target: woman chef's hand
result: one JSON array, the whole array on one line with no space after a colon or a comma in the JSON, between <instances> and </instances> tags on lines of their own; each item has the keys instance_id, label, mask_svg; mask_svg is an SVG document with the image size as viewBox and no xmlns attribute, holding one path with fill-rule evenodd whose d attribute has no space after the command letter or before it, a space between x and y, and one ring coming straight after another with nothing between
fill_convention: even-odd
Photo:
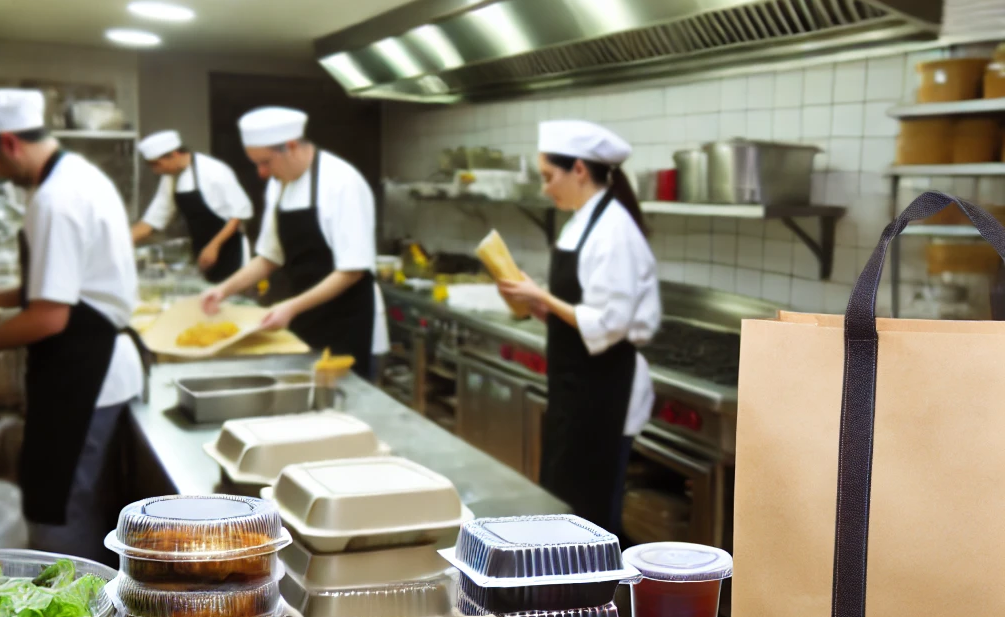
<instances>
[{"instance_id":1,"label":"woman chef's hand","mask_svg":"<svg viewBox=\"0 0 1005 617\"><path fill-rule=\"evenodd\" d=\"M291 322L298 314L293 304L289 301L285 301L273 306L263 319L261 326L267 330L278 330L288 328Z\"/></svg>"},{"instance_id":2,"label":"woman chef's hand","mask_svg":"<svg viewBox=\"0 0 1005 617\"><path fill-rule=\"evenodd\" d=\"M547 293L529 277L524 273L522 273L525 279L521 281L499 281L498 286L500 293L508 300L518 302L534 304L543 303Z\"/></svg>"},{"instance_id":3,"label":"woman chef's hand","mask_svg":"<svg viewBox=\"0 0 1005 617\"><path fill-rule=\"evenodd\" d=\"M213 244L211 243L204 247L199 256L198 261L198 265L201 271L205 272L209 270L217 263L219 255L219 249Z\"/></svg>"},{"instance_id":4,"label":"woman chef's hand","mask_svg":"<svg viewBox=\"0 0 1005 617\"><path fill-rule=\"evenodd\" d=\"M220 287L214 287L202 293L200 300L202 310L208 315L214 315L218 313L220 309L220 305L227 296Z\"/></svg>"},{"instance_id":5,"label":"woman chef's hand","mask_svg":"<svg viewBox=\"0 0 1005 617\"><path fill-rule=\"evenodd\" d=\"M535 318L541 321L546 321L550 310L547 304L542 301L535 301L530 304L531 315Z\"/></svg>"}]
</instances>

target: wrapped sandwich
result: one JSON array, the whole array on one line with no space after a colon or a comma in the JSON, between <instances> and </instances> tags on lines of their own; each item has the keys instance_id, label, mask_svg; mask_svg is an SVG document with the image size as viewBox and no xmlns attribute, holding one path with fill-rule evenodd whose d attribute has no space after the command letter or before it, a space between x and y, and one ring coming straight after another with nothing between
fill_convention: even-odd
<instances>
[{"instance_id":1,"label":"wrapped sandwich","mask_svg":"<svg viewBox=\"0 0 1005 617\"><path fill-rule=\"evenodd\" d=\"M476 253L492 277L497 281L519 281L524 279L524 275L515 263L510 252L501 236L496 230L492 230L481 242L477 248ZM507 299L507 303L515 317L524 319L530 316L530 307L525 303L513 302Z\"/></svg>"}]
</instances>

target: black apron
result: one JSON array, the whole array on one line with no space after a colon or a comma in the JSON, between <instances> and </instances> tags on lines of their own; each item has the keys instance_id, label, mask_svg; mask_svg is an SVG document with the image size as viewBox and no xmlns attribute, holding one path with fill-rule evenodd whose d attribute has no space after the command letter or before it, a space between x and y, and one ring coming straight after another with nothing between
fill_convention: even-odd
<instances>
[{"instance_id":1,"label":"black apron","mask_svg":"<svg viewBox=\"0 0 1005 617\"><path fill-rule=\"evenodd\" d=\"M198 175L196 161L197 155L193 153L191 166L193 175L194 190L185 192L174 192L176 206L185 219L191 240L193 253L197 260L203 250L229 222L218 216L208 205L199 187ZM212 283L219 283L225 280L242 266L243 258L243 234L239 229L221 246L216 264L204 273L205 280Z\"/></svg>"},{"instance_id":2,"label":"black apron","mask_svg":"<svg viewBox=\"0 0 1005 617\"><path fill-rule=\"evenodd\" d=\"M622 438L630 400L636 361L636 348L625 339L599 355L591 356L578 330L551 313L547 319L548 409L544 419L541 474L541 486L571 506L576 514L606 529L618 529L617 521L611 521L613 495L624 488L618 485ZM550 293L574 306L582 301L583 291L578 278L579 255L596 223L614 197L609 190L597 205L574 252L553 249L549 280Z\"/></svg>"},{"instance_id":3,"label":"black apron","mask_svg":"<svg viewBox=\"0 0 1005 617\"><path fill-rule=\"evenodd\" d=\"M31 522L53 525L66 525L67 500L98 398L111 362L119 330L98 311L81 301L71 307L69 321L62 332L28 346L26 378L26 416L19 472L25 517ZM30 278L30 251L25 234L22 230L19 234L20 262L22 275L21 307L28 307L27 285ZM58 150L43 167L40 184L45 182L64 154Z\"/></svg>"},{"instance_id":4,"label":"black apron","mask_svg":"<svg viewBox=\"0 0 1005 617\"><path fill-rule=\"evenodd\" d=\"M355 360L353 371L369 380L375 315L374 278L369 270L362 278L335 298L297 316L290 325L290 329L314 350L330 349L333 354L351 355ZM333 249L328 244L320 226L317 209L319 165L322 152L317 150L311 168L311 202L308 208L283 212L278 202L276 208L278 235L285 259L283 268L291 285L291 296L302 294L319 283L337 269Z\"/></svg>"}]
</instances>

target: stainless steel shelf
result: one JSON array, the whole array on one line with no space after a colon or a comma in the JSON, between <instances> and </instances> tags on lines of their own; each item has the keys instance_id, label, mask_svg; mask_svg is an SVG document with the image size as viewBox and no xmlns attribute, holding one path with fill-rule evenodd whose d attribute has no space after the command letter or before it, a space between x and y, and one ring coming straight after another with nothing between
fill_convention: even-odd
<instances>
[{"instance_id":1,"label":"stainless steel shelf","mask_svg":"<svg viewBox=\"0 0 1005 617\"><path fill-rule=\"evenodd\" d=\"M893 166L887 169L887 176L906 177L951 176L996 176L1005 175L1005 163L978 163L973 164L927 165L912 165Z\"/></svg>"},{"instance_id":2,"label":"stainless steel shelf","mask_svg":"<svg viewBox=\"0 0 1005 617\"><path fill-rule=\"evenodd\" d=\"M933 225L913 224L906 227L901 235L910 236L937 237L956 237L971 238L980 237L979 231L975 228L969 225Z\"/></svg>"},{"instance_id":3,"label":"stainless steel shelf","mask_svg":"<svg viewBox=\"0 0 1005 617\"><path fill-rule=\"evenodd\" d=\"M138 138L138 133L135 131L114 131L92 130L54 130L50 133L55 137L63 139L78 139L101 140L134 140Z\"/></svg>"},{"instance_id":4,"label":"stainless steel shelf","mask_svg":"<svg viewBox=\"0 0 1005 617\"><path fill-rule=\"evenodd\" d=\"M996 98L992 99L980 99L940 103L901 104L890 108L887 113L891 118L912 118L938 116L992 113L999 112L1005 113L1005 98Z\"/></svg>"},{"instance_id":5,"label":"stainless steel shelf","mask_svg":"<svg viewBox=\"0 0 1005 617\"><path fill-rule=\"evenodd\" d=\"M718 204L650 201L640 203L643 213L686 216L698 216L753 219L777 219L807 217L841 217L845 212L845 208L840 206L815 206L811 205L799 206L768 206L753 204Z\"/></svg>"}]
</instances>

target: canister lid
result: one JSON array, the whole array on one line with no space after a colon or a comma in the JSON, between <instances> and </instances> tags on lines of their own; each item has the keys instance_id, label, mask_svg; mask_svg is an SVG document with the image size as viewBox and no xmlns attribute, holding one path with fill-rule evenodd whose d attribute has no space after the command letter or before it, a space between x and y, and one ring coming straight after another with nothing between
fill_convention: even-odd
<instances>
[{"instance_id":1,"label":"canister lid","mask_svg":"<svg viewBox=\"0 0 1005 617\"><path fill-rule=\"evenodd\" d=\"M645 578L671 582L695 582L723 580L732 576L733 558L726 552L720 549L696 544L668 542L645 544L633 547L623 553L625 562L637 568Z\"/></svg>"}]
</instances>

